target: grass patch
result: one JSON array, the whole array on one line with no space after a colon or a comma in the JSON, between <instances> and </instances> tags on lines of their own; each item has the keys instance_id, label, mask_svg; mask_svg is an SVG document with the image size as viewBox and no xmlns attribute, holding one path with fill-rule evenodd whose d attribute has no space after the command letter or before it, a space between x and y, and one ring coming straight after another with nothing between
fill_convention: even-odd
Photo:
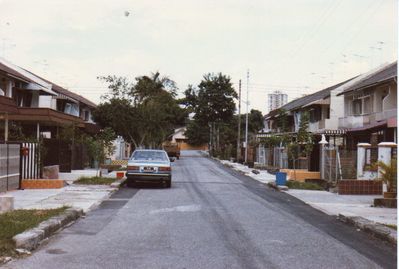
<instances>
[{"instance_id":1,"label":"grass patch","mask_svg":"<svg viewBox=\"0 0 399 269\"><path fill-rule=\"evenodd\" d=\"M113 178L100 177L94 176L96 177L81 177L77 180L73 182L76 184L95 185L109 185L113 183L117 179Z\"/></svg>"},{"instance_id":2,"label":"grass patch","mask_svg":"<svg viewBox=\"0 0 399 269\"><path fill-rule=\"evenodd\" d=\"M317 184L313 183L304 182L294 181L287 181L286 186L291 189L296 189L313 190L324 190L322 187Z\"/></svg>"},{"instance_id":3,"label":"grass patch","mask_svg":"<svg viewBox=\"0 0 399 269\"><path fill-rule=\"evenodd\" d=\"M29 229L33 228L37 226L42 222L54 216L57 216L63 213L68 207L62 207L62 208L43 210L16 210L0 214L0 256L16 256L14 240L13 242L12 237Z\"/></svg>"},{"instance_id":4,"label":"grass patch","mask_svg":"<svg viewBox=\"0 0 399 269\"><path fill-rule=\"evenodd\" d=\"M393 224L382 224L392 229L397 230L397 225Z\"/></svg>"}]
</instances>

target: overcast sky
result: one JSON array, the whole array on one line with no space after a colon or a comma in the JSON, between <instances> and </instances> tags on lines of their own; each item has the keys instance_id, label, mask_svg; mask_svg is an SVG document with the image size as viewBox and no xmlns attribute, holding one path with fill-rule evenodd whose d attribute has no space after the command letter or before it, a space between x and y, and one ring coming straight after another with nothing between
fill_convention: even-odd
<instances>
[{"instance_id":1,"label":"overcast sky","mask_svg":"<svg viewBox=\"0 0 399 269\"><path fill-rule=\"evenodd\" d=\"M134 77L158 71L176 81L181 92L190 84L197 85L206 72L221 72L230 76L237 90L239 78L243 80L243 92L244 98L247 86L246 73L250 69L249 92L251 107L266 112L267 94L275 90L287 92L289 100L321 89L366 71L385 62L391 62L397 59L397 0L292 0L288 1L270 0L203 0L199 1L181 0L138 0L134 1L122 0L107 1L93 0L25 0L0 0L0 55L12 62L84 96L97 103L106 91L105 85L95 78L101 75L116 75ZM125 16L125 11L130 12L129 16Z\"/></svg>"}]
</instances>

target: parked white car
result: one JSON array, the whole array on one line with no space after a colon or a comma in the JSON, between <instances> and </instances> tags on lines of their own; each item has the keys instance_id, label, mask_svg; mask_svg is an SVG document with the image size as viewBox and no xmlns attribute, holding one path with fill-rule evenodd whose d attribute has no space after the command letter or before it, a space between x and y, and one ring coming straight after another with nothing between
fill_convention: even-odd
<instances>
[{"instance_id":1,"label":"parked white car","mask_svg":"<svg viewBox=\"0 0 399 269\"><path fill-rule=\"evenodd\" d=\"M127 177L127 185L132 188L136 182L160 182L165 184L167 188L171 188L172 174L171 163L167 154L164 150L158 150L140 149L134 151L131 157L128 162L126 177Z\"/></svg>"}]
</instances>

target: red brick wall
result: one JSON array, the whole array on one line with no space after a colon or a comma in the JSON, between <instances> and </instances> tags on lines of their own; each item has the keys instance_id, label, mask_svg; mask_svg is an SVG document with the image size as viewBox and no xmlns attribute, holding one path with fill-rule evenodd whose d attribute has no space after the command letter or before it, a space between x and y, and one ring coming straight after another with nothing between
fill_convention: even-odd
<instances>
[{"instance_id":1,"label":"red brick wall","mask_svg":"<svg viewBox=\"0 0 399 269\"><path fill-rule=\"evenodd\" d=\"M343 180L338 183L338 192L339 194L356 195L382 195L382 183L381 181L369 180Z\"/></svg>"},{"instance_id":2,"label":"red brick wall","mask_svg":"<svg viewBox=\"0 0 399 269\"><path fill-rule=\"evenodd\" d=\"M64 185L64 180L22 180L21 188L24 189L52 189L63 188L65 184Z\"/></svg>"}]
</instances>

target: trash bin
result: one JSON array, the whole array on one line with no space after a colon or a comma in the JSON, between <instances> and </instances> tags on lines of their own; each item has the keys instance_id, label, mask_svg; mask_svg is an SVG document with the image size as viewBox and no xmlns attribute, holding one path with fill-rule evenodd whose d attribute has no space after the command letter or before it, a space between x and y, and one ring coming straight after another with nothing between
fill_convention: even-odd
<instances>
[{"instance_id":1,"label":"trash bin","mask_svg":"<svg viewBox=\"0 0 399 269\"><path fill-rule=\"evenodd\" d=\"M276 175L276 185L286 185L287 177L287 173L283 172L277 172Z\"/></svg>"}]
</instances>

